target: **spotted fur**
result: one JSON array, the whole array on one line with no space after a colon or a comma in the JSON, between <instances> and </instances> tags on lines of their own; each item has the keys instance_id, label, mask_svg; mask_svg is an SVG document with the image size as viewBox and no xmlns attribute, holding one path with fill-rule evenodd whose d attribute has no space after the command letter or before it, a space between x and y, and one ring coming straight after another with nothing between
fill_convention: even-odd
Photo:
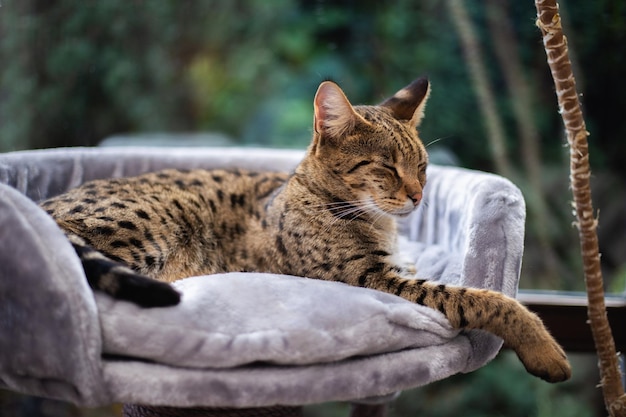
<instances>
[{"instance_id":1,"label":"spotted fur","mask_svg":"<svg viewBox=\"0 0 626 417\"><path fill-rule=\"evenodd\" d=\"M168 170L129 178L93 181L41 204L67 233L83 261L93 287L147 306L175 304L179 296L168 286L150 289L148 277L167 282L189 276L235 271L256 271L288 274L341 282L388 292L442 312L454 327L464 329L483 329L501 337L514 349L529 372L551 382L568 379L571 372L565 355L538 318L515 300L493 291L442 285L408 277L405 265L396 263L396 218L410 214L420 202L426 181L427 153L415 130L422 118L430 88L427 79L418 79L378 106L352 106L340 88L332 82L321 83L314 101L314 135L306 156L292 174L238 171ZM127 290L130 275L142 284L138 290Z\"/></svg>"}]
</instances>

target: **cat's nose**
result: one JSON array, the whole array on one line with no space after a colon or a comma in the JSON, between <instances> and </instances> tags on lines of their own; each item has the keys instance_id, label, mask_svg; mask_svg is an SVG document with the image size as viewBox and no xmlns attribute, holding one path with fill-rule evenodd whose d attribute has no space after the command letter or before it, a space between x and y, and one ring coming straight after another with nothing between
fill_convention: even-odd
<instances>
[{"instance_id":1,"label":"cat's nose","mask_svg":"<svg viewBox=\"0 0 626 417\"><path fill-rule=\"evenodd\" d=\"M422 192L418 192L412 195L409 195L409 197L413 203L414 206L417 206L420 202L422 198Z\"/></svg>"}]
</instances>

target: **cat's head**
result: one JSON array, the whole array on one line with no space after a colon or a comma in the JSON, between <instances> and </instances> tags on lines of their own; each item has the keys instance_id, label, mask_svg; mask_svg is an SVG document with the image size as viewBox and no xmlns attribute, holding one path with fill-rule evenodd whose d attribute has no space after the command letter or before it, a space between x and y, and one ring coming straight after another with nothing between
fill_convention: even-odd
<instances>
[{"instance_id":1,"label":"cat's head","mask_svg":"<svg viewBox=\"0 0 626 417\"><path fill-rule=\"evenodd\" d=\"M399 216L407 215L419 204L426 181L426 169L428 158L425 148L418 135L417 128L424 114L424 108L431 89L427 78L419 78L377 106L353 106L337 84L327 81L320 85L314 100L314 133L307 157L314 159L317 166L325 168L326 181L330 190L343 200L354 202L364 211Z\"/></svg>"}]
</instances>

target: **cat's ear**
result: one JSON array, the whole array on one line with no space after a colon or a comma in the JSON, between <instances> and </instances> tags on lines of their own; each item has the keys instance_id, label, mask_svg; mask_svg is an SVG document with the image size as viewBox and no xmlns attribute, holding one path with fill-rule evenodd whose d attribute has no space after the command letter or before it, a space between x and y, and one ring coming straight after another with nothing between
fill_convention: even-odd
<instances>
[{"instance_id":1,"label":"cat's ear","mask_svg":"<svg viewBox=\"0 0 626 417\"><path fill-rule=\"evenodd\" d=\"M381 106L390 108L396 119L409 122L415 126L418 126L424 115L424 109L430 93L430 83L426 77L422 77L413 81L412 83L400 90L393 96L384 101Z\"/></svg>"},{"instance_id":2,"label":"cat's ear","mask_svg":"<svg viewBox=\"0 0 626 417\"><path fill-rule=\"evenodd\" d=\"M347 132L353 129L358 120L362 118L354 110L352 106L339 86L333 82L329 81L324 81L319 87L315 96L314 103L314 129L317 134L324 138L331 139L339 138Z\"/></svg>"}]
</instances>

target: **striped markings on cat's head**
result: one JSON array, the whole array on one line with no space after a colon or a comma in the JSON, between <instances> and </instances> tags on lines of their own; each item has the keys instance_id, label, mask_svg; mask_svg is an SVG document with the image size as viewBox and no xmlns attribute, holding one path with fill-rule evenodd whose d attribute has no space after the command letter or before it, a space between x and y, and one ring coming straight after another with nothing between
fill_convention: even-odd
<instances>
[{"instance_id":1,"label":"striped markings on cat's head","mask_svg":"<svg viewBox=\"0 0 626 417\"><path fill-rule=\"evenodd\" d=\"M314 102L314 133L308 156L316 159L318 165L325 166L336 184L327 184L364 211L381 215L406 216L420 203L426 180L426 169L428 158L425 148L418 135L417 128L424 115L424 110L430 91L430 84L426 78L419 78L377 106L353 106L338 85L330 81L323 82L319 87Z\"/></svg>"}]
</instances>

